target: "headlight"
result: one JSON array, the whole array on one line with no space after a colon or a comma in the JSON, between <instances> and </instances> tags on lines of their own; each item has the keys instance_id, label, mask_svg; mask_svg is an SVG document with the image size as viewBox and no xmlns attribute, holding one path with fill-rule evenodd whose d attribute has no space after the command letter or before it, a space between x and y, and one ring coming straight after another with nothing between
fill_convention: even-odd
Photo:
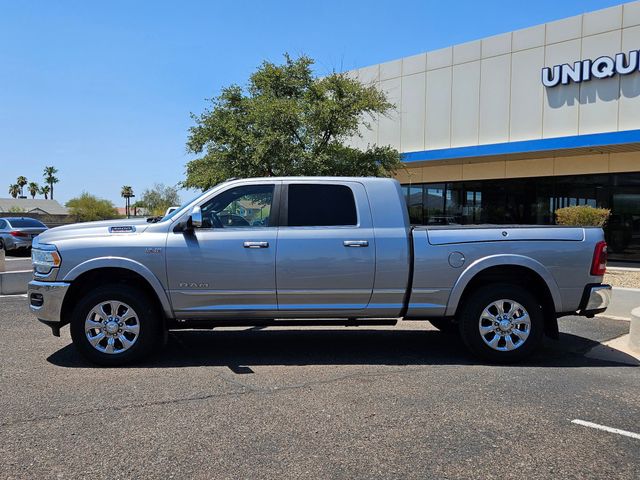
<instances>
[{"instance_id":1,"label":"headlight","mask_svg":"<svg viewBox=\"0 0 640 480\"><path fill-rule=\"evenodd\" d=\"M61 258L54 246L40 245L36 248L32 248L32 263L36 273L47 274L51 272L52 268L61 266Z\"/></svg>"}]
</instances>

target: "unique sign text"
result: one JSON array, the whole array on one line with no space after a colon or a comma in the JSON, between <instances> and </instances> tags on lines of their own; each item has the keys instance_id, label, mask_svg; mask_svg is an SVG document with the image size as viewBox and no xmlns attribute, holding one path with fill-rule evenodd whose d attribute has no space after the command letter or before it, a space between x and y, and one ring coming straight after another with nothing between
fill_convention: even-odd
<instances>
[{"instance_id":1,"label":"unique sign text","mask_svg":"<svg viewBox=\"0 0 640 480\"><path fill-rule=\"evenodd\" d=\"M640 51L634 50L627 54L623 53L618 53L614 57L604 56L598 58L594 60L588 59L575 62L573 65L568 64L556 65L552 67L544 67L542 70L542 82L545 87L554 87L560 84L566 85L571 82L578 83L591 80L592 78L603 79L612 77L617 74L621 75L625 75L640 71Z\"/></svg>"}]
</instances>

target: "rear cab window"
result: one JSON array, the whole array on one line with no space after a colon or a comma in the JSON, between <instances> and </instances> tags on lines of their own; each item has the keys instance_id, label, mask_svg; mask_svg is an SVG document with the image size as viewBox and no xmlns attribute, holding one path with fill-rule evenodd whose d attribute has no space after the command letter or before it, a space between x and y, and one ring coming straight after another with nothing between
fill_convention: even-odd
<instances>
[{"instance_id":1,"label":"rear cab window","mask_svg":"<svg viewBox=\"0 0 640 480\"><path fill-rule=\"evenodd\" d=\"M288 184L288 200L286 220L286 225L293 227L334 226L358 226L358 218L355 200L352 189L346 185L332 184Z\"/></svg>"}]
</instances>

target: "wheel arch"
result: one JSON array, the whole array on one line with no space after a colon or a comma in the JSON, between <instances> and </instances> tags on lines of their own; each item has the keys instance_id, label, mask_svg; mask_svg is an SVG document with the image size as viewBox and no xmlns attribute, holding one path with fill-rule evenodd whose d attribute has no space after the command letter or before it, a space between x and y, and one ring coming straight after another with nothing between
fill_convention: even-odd
<instances>
[{"instance_id":1,"label":"wheel arch","mask_svg":"<svg viewBox=\"0 0 640 480\"><path fill-rule=\"evenodd\" d=\"M490 283L508 283L520 285L532 290L540 300L544 312L547 335L557 336L557 325L556 312L562 311L562 306L559 288L554 278L542 264L528 257L513 255L497 255L480 260L471 265L463 272L454 286L450 295L447 307L447 316L455 316L466 297L480 286Z\"/></svg>"},{"instance_id":2,"label":"wheel arch","mask_svg":"<svg viewBox=\"0 0 640 480\"><path fill-rule=\"evenodd\" d=\"M110 259L97 259L78 265L65 276L63 280L71 284L63 302L61 318L68 319L73 305L78 298L88 291L89 287L111 283L123 283L141 288L156 304L159 311L163 313L165 318L171 318L173 314L169 300L159 280L145 266L129 260L109 258Z\"/></svg>"}]
</instances>

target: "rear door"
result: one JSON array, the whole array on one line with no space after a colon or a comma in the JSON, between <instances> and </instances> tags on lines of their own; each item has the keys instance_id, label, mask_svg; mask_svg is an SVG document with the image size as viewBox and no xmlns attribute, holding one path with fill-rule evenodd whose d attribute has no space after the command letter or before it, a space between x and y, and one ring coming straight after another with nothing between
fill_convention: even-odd
<instances>
[{"instance_id":1,"label":"rear door","mask_svg":"<svg viewBox=\"0 0 640 480\"><path fill-rule=\"evenodd\" d=\"M318 182L308 181L292 181L284 184L276 258L276 276L278 307L280 311L302 316L315 314L354 315L367 307L372 293L375 274L375 240L369 204L364 186L359 182L337 181Z\"/></svg>"}]
</instances>

